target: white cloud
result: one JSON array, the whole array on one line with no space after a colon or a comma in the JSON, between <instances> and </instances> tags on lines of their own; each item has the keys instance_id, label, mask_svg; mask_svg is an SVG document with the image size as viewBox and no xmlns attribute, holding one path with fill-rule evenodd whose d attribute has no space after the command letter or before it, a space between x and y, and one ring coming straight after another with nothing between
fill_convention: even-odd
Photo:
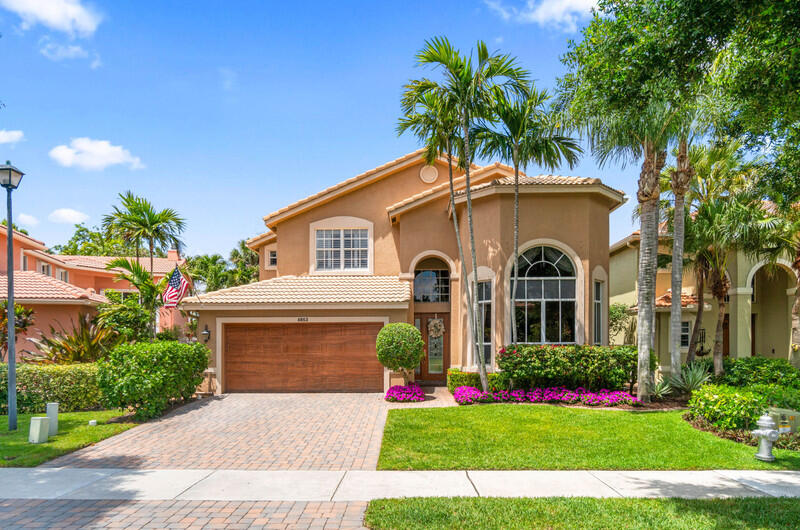
<instances>
[{"instance_id":1,"label":"white cloud","mask_svg":"<svg viewBox=\"0 0 800 530\"><path fill-rule=\"evenodd\" d=\"M86 137L72 138L69 145L60 145L53 148L49 153L50 157L60 165L66 167L76 167L89 170L101 170L113 165L127 165L131 169L140 169L144 167L139 157L133 156L125 147L112 145L108 140L96 140Z\"/></svg>"},{"instance_id":2,"label":"white cloud","mask_svg":"<svg viewBox=\"0 0 800 530\"><path fill-rule=\"evenodd\" d=\"M551 27L567 32L576 32L580 21L590 18L592 8L597 5L597 0L527 0L523 7L509 6L505 5L502 0L484 0L485 5L500 18L507 21L513 19L522 23L535 23L543 27Z\"/></svg>"},{"instance_id":3,"label":"white cloud","mask_svg":"<svg viewBox=\"0 0 800 530\"><path fill-rule=\"evenodd\" d=\"M25 31L38 23L50 29L66 33L72 36L78 34L82 36L89 36L93 34L102 19L100 15L82 4L81 0L0 0L1 6L17 14L22 20L21 28Z\"/></svg>"},{"instance_id":4,"label":"white cloud","mask_svg":"<svg viewBox=\"0 0 800 530\"><path fill-rule=\"evenodd\" d=\"M231 91L236 88L238 78L237 74L233 69L223 67L218 69L218 72L220 80L220 84L223 90L227 91Z\"/></svg>"},{"instance_id":5,"label":"white cloud","mask_svg":"<svg viewBox=\"0 0 800 530\"><path fill-rule=\"evenodd\" d=\"M89 54L85 49L78 45L65 45L52 42L46 40L40 49L40 53L49 59L55 61L59 61L67 59L83 59L87 58Z\"/></svg>"},{"instance_id":6,"label":"white cloud","mask_svg":"<svg viewBox=\"0 0 800 530\"><path fill-rule=\"evenodd\" d=\"M0 144L14 144L20 141L24 138L24 133L20 130L12 130L0 129Z\"/></svg>"},{"instance_id":7,"label":"white cloud","mask_svg":"<svg viewBox=\"0 0 800 530\"><path fill-rule=\"evenodd\" d=\"M18 220L19 224L27 226L34 227L39 224L39 220L35 217L31 215L23 213L18 214Z\"/></svg>"},{"instance_id":8,"label":"white cloud","mask_svg":"<svg viewBox=\"0 0 800 530\"><path fill-rule=\"evenodd\" d=\"M61 208L55 210L49 214L48 219L52 222L66 224L78 224L84 222L89 219L88 215L82 212L68 208Z\"/></svg>"},{"instance_id":9,"label":"white cloud","mask_svg":"<svg viewBox=\"0 0 800 530\"><path fill-rule=\"evenodd\" d=\"M103 64L100 57L98 53L95 53L92 61L90 64L90 68L93 70L100 68Z\"/></svg>"}]
</instances>

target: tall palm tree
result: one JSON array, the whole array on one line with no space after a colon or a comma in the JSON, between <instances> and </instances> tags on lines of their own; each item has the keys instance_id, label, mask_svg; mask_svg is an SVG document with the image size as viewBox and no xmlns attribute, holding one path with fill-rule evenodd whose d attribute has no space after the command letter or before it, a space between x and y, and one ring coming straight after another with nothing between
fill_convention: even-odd
<instances>
[{"instance_id":1,"label":"tall palm tree","mask_svg":"<svg viewBox=\"0 0 800 530\"><path fill-rule=\"evenodd\" d=\"M447 157L448 164L449 192L450 207L462 278L468 278L466 264L455 202L454 175L454 153L460 150L461 141L458 132L459 127L458 116L446 93L430 91L423 93L407 93L403 98L404 116L399 119L397 130L399 135L409 131L423 141L425 146L425 162L432 166L441 154ZM469 309L472 307L472 293L464 281L459 282ZM473 337L477 336L477 327L474 322L472 311L467 311L468 328ZM463 170L463 157L458 156L459 167ZM413 90L412 86L407 86L407 90Z\"/></svg>"},{"instance_id":2,"label":"tall palm tree","mask_svg":"<svg viewBox=\"0 0 800 530\"><path fill-rule=\"evenodd\" d=\"M159 296L168 281L166 277L162 278L159 282L155 282L152 274L137 260L133 260L124 257L120 257L113 260L106 265L107 270L117 270L116 280L121 281L127 281L138 291L141 305L150 313L150 329L154 338L156 333L156 312L160 304Z\"/></svg>"},{"instance_id":3,"label":"tall palm tree","mask_svg":"<svg viewBox=\"0 0 800 530\"><path fill-rule=\"evenodd\" d=\"M497 156L505 162L512 164L514 171L514 207L513 252L515 259L519 254L519 179L520 167L525 171L531 162L552 171L565 160L571 168L575 165L582 150L576 140L564 134L553 123L553 119L545 105L550 98L546 91L539 91L532 82L525 92L519 95L512 94L510 98L503 90L493 90L491 105L491 116L476 127L473 135L479 142L481 155L486 157ZM517 343L516 314L516 293L518 281L518 269L515 261L508 320L511 326L513 343Z\"/></svg>"},{"instance_id":4,"label":"tall palm tree","mask_svg":"<svg viewBox=\"0 0 800 530\"><path fill-rule=\"evenodd\" d=\"M713 353L714 374L720 376L723 372L723 325L726 307L725 298L730 287L730 280L727 273L729 256L738 250L754 257L761 255L764 249L774 241L774 235L780 224L779 219L772 215L765 209L760 197L748 191L744 191L726 196L714 198L700 204L689 227L690 236L697 251L708 264L709 287L718 305L718 311Z\"/></svg>"},{"instance_id":5,"label":"tall palm tree","mask_svg":"<svg viewBox=\"0 0 800 530\"><path fill-rule=\"evenodd\" d=\"M185 220L173 209L169 208L158 210L146 199L138 197L128 191L119 195L121 207L115 206L111 214L104 216L103 225L108 229L124 237L137 242L137 262L139 258L138 254L139 242L143 240L147 241L150 261L150 272L153 273L154 256L156 251L164 251L170 248L182 249L183 245L180 235L185 229Z\"/></svg>"},{"instance_id":6,"label":"tall palm tree","mask_svg":"<svg viewBox=\"0 0 800 530\"><path fill-rule=\"evenodd\" d=\"M664 103L651 103L642 107L623 111L610 108L598 101L579 100L573 104L567 103L571 121L586 132L591 148L601 166L612 160L618 160L624 164L630 160L643 159L638 182L637 199L639 204L640 234L640 244L638 270L638 285L637 346L638 350L637 389L638 399L648 401L652 376L650 369L650 353L653 346L655 319L655 285L659 224L660 175L666 161L666 149L675 131L675 109ZM562 93L562 100L570 101L571 95Z\"/></svg>"},{"instance_id":7,"label":"tall palm tree","mask_svg":"<svg viewBox=\"0 0 800 530\"><path fill-rule=\"evenodd\" d=\"M416 57L418 65L430 67L442 72L442 80L436 81L427 78L409 82L404 97L404 111L407 106L406 101L415 101L427 92L446 94L446 100L451 104L458 119L461 130L463 147L462 162L465 174L465 187L469 243L472 266L472 285L478 285L476 250L473 219L470 174L472 158L470 131L478 119L488 115L492 92L497 89L513 93L523 93L529 76L528 72L518 66L515 59L506 54L490 53L484 41L478 41L475 55L463 55L453 47L446 37L438 37L427 41ZM479 310L477 296L473 296L471 310L473 317L473 334L474 354L478 361L481 383L484 390L488 389L485 360L480 348L477 326Z\"/></svg>"},{"instance_id":8,"label":"tall palm tree","mask_svg":"<svg viewBox=\"0 0 800 530\"><path fill-rule=\"evenodd\" d=\"M677 238L678 222L682 221L685 228L686 218L693 215L702 204L743 191L746 187L752 170L752 165L745 162L741 154L742 143L737 140L720 140L708 145L692 145L688 151L681 180L688 176L688 182L682 182L676 187L674 180L679 171L677 165L665 168L661 176L663 189L669 188L669 192L673 194L675 207L673 215L675 227L673 231ZM690 257L695 276L698 302L698 309L691 336L687 356L687 362L694 361L704 317L705 288L710 279L710 271L707 257L694 248L692 241L685 241L686 250ZM673 247L673 280L672 293L679 292L675 286L675 248ZM685 213L682 220L677 214L679 202L683 203ZM681 163L681 147L680 142L676 154L676 162ZM677 196L676 190L686 192L682 201ZM671 335L673 321L671 312ZM673 305L677 297L673 296Z\"/></svg>"}]
</instances>

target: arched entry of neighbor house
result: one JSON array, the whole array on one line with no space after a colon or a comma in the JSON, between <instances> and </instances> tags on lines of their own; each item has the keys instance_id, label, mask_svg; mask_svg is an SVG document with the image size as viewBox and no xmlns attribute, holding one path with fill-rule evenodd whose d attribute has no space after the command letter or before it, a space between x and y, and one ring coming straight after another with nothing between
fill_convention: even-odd
<instances>
[{"instance_id":1,"label":"arched entry of neighbor house","mask_svg":"<svg viewBox=\"0 0 800 530\"><path fill-rule=\"evenodd\" d=\"M755 265L748 274L746 287L751 289L751 320L750 325L751 355L760 355L768 357L788 358L791 338L791 305L794 299L794 289L796 285L796 277L788 262L781 260L778 264L770 266L762 262Z\"/></svg>"},{"instance_id":2,"label":"arched entry of neighbor house","mask_svg":"<svg viewBox=\"0 0 800 530\"><path fill-rule=\"evenodd\" d=\"M450 363L451 324L450 319L451 295L451 267L441 256L431 255L414 260L413 268L414 324L422 334L425 353L417 371L418 380L437 382L446 380L446 373Z\"/></svg>"}]
</instances>

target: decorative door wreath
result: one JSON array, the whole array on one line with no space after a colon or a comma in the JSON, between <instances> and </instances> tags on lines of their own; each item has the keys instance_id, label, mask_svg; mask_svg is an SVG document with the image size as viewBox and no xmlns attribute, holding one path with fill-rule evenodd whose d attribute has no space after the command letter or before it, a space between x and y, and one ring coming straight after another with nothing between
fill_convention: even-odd
<instances>
[{"instance_id":1,"label":"decorative door wreath","mask_svg":"<svg viewBox=\"0 0 800 530\"><path fill-rule=\"evenodd\" d=\"M437 338L443 336L444 332L444 324L443 319L430 319L428 325L428 332L430 338Z\"/></svg>"}]
</instances>

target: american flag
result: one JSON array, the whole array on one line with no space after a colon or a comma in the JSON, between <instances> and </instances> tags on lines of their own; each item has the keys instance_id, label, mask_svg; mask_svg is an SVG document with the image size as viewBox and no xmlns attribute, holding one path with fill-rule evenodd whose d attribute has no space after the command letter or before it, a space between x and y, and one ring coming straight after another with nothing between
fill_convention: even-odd
<instances>
[{"instance_id":1,"label":"american flag","mask_svg":"<svg viewBox=\"0 0 800 530\"><path fill-rule=\"evenodd\" d=\"M189 287L189 283L180 272L177 264L162 295L165 308L175 308L185 295Z\"/></svg>"}]
</instances>

